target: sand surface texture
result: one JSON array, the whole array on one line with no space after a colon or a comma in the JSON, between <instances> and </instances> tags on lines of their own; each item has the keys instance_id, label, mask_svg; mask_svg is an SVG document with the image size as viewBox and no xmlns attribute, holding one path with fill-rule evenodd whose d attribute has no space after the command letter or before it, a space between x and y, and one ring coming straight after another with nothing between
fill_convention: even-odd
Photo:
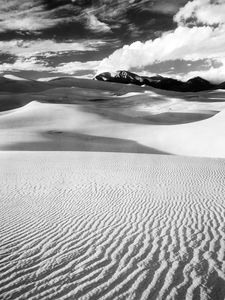
<instances>
[{"instance_id":1,"label":"sand surface texture","mask_svg":"<svg viewBox=\"0 0 225 300\"><path fill-rule=\"evenodd\" d=\"M94 299L214 299L219 300L225 298L225 230L224 225L225 209L224 205L225 189L225 161L221 159L188 158L163 155L80 152L0 152L1 211L0 228L0 299Z\"/></svg>"}]
</instances>

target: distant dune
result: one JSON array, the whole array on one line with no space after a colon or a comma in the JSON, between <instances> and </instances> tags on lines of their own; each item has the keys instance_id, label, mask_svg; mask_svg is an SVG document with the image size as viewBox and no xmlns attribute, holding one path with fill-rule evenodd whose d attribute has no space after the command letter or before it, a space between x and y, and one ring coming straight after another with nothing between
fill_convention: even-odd
<instances>
[{"instance_id":1,"label":"distant dune","mask_svg":"<svg viewBox=\"0 0 225 300\"><path fill-rule=\"evenodd\" d=\"M0 228L1 239L0 272L0 299L94 299L143 299L208 299L223 300L225 295L225 237L224 228L225 164L224 160L191 158L138 154L132 154L65 152L0 152L1 209Z\"/></svg>"}]
</instances>

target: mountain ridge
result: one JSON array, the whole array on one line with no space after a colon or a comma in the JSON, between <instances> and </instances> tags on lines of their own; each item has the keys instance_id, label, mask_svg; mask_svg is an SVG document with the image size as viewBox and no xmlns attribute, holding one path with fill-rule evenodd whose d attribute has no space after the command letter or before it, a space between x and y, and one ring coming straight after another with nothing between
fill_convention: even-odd
<instances>
[{"instance_id":1,"label":"mountain ridge","mask_svg":"<svg viewBox=\"0 0 225 300\"><path fill-rule=\"evenodd\" d=\"M104 72L99 74L94 77L95 80L105 81L129 84L133 84L142 86L144 85L153 87L159 89L174 91L183 92L198 92L206 90L225 89L225 81L220 84L214 84L198 76L190 79L186 81L183 81L168 77L164 77L160 75L150 77L146 76L141 76L137 74L124 70L118 70L114 76L109 72Z\"/></svg>"}]
</instances>

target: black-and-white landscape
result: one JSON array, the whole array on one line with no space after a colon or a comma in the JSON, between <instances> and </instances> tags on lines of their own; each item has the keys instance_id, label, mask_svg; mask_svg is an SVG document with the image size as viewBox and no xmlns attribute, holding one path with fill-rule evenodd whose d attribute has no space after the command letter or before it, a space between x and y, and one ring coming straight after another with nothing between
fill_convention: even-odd
<instances>
[{"instance_id":1,"label":"black-and-white landscape","mask_svg":"<svg viewBox=\"0 0 225 300\"><path fill-rule=\"evenodd\" d=\"M0 300L75 299L181 300L221 300L225 298L225 64L225 2L221 0L113 0L90 1L86 0L0 0L0 199Z\"/></svg>"}]
</instances>

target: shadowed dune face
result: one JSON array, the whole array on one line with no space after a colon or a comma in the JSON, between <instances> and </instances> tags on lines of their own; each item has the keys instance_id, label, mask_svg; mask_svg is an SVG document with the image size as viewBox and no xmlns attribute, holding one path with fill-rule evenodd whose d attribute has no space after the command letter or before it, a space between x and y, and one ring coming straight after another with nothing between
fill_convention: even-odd
<instances>
[{"instance_id":1,"label":"shadowed dune face","mask_svg":"<svg viewBox=\"0 0 225 300\"><path fill-rule=\"evenodd\" d=\"M107 152L139 153L158 154L169 154L162 151L145 146L131 140L112 138L104 137L100 137L92 135L65 132L52 130L41 134L42 140L36 141L19 142L14 144L3 146L2 150L6 150L15 151L27 149L30 151L53 151L57 149L57 151L84 151Z\"/></svg>"},{"instance_id":2,"label":"shadowed dune face","mask_svg":"<svg viewBox=\"0 0 225 300\"><path fill-rule=\"evenodd\" d=\"M225 162L219 159L195 159L167 156L105 153L57 152L0 152L1 209L0 228L1 235L0 278L2 299L120 299L205 299L209 298L221 300L225 297L225 284L224 267L225 244L224 221L225 213L224 206L225 186L224 182Z\"/></svg>"}]
</instances>

